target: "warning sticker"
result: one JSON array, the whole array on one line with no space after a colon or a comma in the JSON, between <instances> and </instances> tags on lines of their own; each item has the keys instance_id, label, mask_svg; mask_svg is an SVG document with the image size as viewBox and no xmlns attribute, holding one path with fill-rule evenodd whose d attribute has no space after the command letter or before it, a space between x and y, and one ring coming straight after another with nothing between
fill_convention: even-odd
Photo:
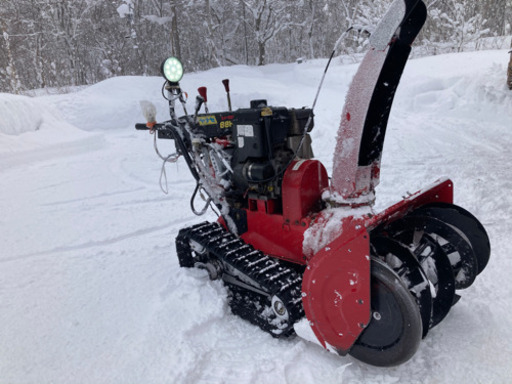
<instances>
[{"instance_id":1,"label":"warning sticker","mask_svg":"<svg viewBox=\"0 0 512 384\"><path fill-rule=\"evenodd\" d=\"M253 137L254 137L254 129L252 125L238 125L237 128L238 136Z\"/></svg>"}]
</instances>

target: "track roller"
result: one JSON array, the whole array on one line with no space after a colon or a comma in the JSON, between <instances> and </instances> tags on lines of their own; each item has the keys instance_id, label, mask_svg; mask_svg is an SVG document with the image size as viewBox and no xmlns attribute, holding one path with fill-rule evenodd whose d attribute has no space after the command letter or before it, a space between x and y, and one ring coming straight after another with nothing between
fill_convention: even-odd
<instances>
[{"instance_id":1,"label":"track roller","mask_svg":"<svg viewBox=\"0 0 512 384\"><path fill-rule=\"evenodd\" d=\"M371 303L372 317L370 323L360 336L349 353L357 359L366 363L377 366L392 366L400 364L411 358L418 348L423 334L421 314L415 299L411 294L398 275L384 262L376 257L371 258Z\"/></svg>"},{"instance_id":2,"label":"track roller","mask_svg":"<svg viewBox=\"0 0 512 384\"><path fill-rule=\"evenodd\" d=\"M257 250L216 223L205 222L197 225L181 229L176 239L176 247L178 259L181 267L193 267L206 270L212 280L222 279L229 293L228 303L233 313L254 324L275 337L287 337L294 333L293 324L304 316L301 292L302 276L300 272L290 265L268 256Z\"/></svg>"}]
</instances>

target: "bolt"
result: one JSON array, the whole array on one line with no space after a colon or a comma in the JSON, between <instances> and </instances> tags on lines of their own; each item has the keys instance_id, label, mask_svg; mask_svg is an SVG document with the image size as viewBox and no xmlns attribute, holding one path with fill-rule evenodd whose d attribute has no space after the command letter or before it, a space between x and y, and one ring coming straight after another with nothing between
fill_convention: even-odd
<instances>
[{"instance_id":1,"label":"bolt","mask_svg":"<svg viewBox=\"0 0 512 384\"><path fill-rule=\"evenodd\" d=\"M380 313L378 312L374 312L373 314L373 318L377 321L381 320L382 317Z\"/></svg>"},{"instance_id":2,"label":"bolt","mask_svg":"<svg viewBox=\"0 0 512 384\"><path fill-rule=\"evenodd\" d=\"M286 309L283 303L282 302L277 300L274 304L274 310L279 316L283 316L286 312Z\"/></svg>"}]
</instances>

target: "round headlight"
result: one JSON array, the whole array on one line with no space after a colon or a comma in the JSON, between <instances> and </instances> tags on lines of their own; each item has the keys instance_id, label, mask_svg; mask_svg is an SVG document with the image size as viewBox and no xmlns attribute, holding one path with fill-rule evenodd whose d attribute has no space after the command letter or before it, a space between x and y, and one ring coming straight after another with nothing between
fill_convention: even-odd
<instances>
[{"instance_id":1,"label":"round headlight","mask_svg":"<svg viewBox=\"0 0 512 384\"><path fill-rule=\"evenodd\" d=\"M182 63L175 57L170 57L164 61L161 68L163 76L171 83L178 83L182 79L184 72Z\"/></svg>"}]
</instances>

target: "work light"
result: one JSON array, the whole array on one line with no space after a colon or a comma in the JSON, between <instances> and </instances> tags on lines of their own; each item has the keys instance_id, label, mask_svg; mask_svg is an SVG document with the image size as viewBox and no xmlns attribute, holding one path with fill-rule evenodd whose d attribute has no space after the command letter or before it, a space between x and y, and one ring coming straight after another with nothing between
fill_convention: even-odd
<instances>
[{"instance_id":1,"label":"work light","mask_svg":"<svg viewBox=\"0 0 512 384\"><path fill-rule=\"evenodd\" d=\"M162 63L161 70L163 75L169 82L174 83L178 83L183 76L184 71L183 70L183 66L179 59L175 57L169 57Z\"/></svg>"}]
</instances>

